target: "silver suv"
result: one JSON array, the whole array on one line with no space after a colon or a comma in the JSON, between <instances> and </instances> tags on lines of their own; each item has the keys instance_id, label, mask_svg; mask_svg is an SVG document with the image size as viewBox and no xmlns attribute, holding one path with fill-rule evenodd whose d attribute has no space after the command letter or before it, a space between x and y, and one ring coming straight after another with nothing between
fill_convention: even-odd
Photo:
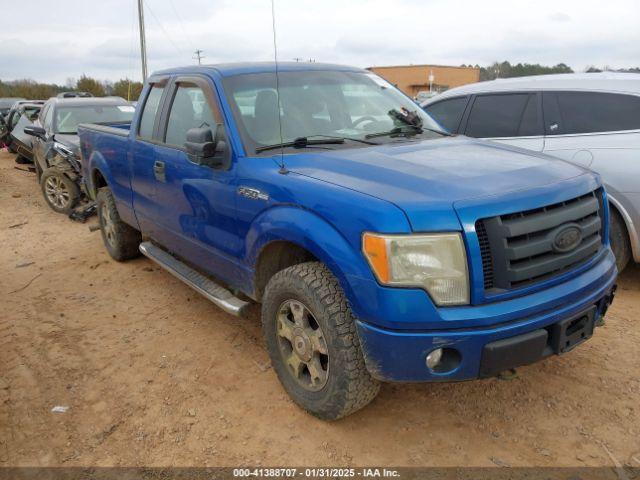
<instances>
[{"instance_id":1,"label":"silver suv","mask_svg":"<svg viewBox=\"0 0 640 480\"><path fill-rule=\"evenodd\" d=\"M631 258L640 263L640 99L640 74L622 73L587 73L536 76L494 80L454 88L422 103L423 109L450 132L491 140L545 153L592 169L602 175L612 210L610 235L619 270L623 269Z\"/></svg>"}]
</instances>

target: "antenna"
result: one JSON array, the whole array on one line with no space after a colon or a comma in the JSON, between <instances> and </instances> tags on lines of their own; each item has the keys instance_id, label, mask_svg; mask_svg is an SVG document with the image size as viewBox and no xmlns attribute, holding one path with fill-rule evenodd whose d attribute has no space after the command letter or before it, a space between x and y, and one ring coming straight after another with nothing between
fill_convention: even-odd
<instances>
[{"instance_id":1,"label":"antenna","mask_svg":"<svg viewBox=\"0 0 640 480\"><path fill-rule=\"evenodd\" d=\"M143 84L146 80L147 76L147 62L146 43L144 21L143 0L138 0L138 12L139 22L140 42L141 54L142 72L142 76Z\"/></svg>"},{"instance_id":2,"label":"antenna","mask_svg":"<svg viewBox=\"0 0 640 480\"><path fill-rule=\"evenodd\" d=\"M273 38L274 50L275 72L276 86L277 108L277 114L279 127L280 143L283 143L283 139L282 120L280 112L281 107L279 85L278 57L277 48L276 22L275 11L275 0L271 0L272 14L272 24ZM280 173L285 174L287 171L284 165L284 147L281 147L280 152L281 159L280 160Z\"/></svg>"},{"instance_id":3,"label":"antenna","mask_svg":"<svg viewBox=\"0 0 640 480\"><path fill-rule=\"evenodd\" d=\"M205 52L204 51L200 49L196 49L194 53L194 54L193 58L198 60L198 64L201 65L201 59L206 57L205 56L201 54Z\"/></svg>"}]
</instances>

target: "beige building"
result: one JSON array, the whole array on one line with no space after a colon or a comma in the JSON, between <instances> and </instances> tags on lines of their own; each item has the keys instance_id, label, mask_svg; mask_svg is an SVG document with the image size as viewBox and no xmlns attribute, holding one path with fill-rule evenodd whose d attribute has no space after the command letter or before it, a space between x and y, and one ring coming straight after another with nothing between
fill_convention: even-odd
<instances>
[{"instance_id":1,"label":"beige building","mask_svg":"<svg viewBox=\"0 0 640 480\"><path fill-rule=\"evenodd\" d=\"M430 75L432 75L432 85L433 91L443 91L455 87L479 81L480 72L479 68L432 65L409 65L405 66L389 66L371 67L368 69L377 74L396 86L406 94L412 97L416 96L419 91L429 91L430 87Z\"/></svg>"}]
</instances>

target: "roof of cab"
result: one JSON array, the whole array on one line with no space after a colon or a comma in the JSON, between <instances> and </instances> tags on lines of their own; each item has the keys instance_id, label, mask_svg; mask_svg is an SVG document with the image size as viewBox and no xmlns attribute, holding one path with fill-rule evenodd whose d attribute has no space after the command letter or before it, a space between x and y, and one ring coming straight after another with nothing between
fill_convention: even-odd
<instances>
[{"instance_id":1,"label":"roof of cab","mask_svg":"<svg viewBox=\"0 0 640 480\"><path fill-rule=\"evenodd\" d=\"M559 90L620 92L636 94L640 94L640 74L611 72L593 73L557 74L507 78L475 83L453 88L431 98L422 103L423 107L449 97L479 93L500 92L532 90Z\"/></svg>"},{"instance_id":2,"label":"roof of cab","mask_svg":"<svg viewBox=\"0 0 640 480\"><path fill-rule=\"evenodd\" d=\"M156 76L176 74L189 74L202 73L206 74L214 72L221 76L226 77L244 74L267 73L274 73L276 70L276 62L244 62L242 63L230 63L206 65L178 67L154 72L152 76ZM371 73L366 70L360 68L348 66L333 64L310 62L278 62L277 65L278 72L301 71L341 71Z\"/></svg>"}]
</instances>

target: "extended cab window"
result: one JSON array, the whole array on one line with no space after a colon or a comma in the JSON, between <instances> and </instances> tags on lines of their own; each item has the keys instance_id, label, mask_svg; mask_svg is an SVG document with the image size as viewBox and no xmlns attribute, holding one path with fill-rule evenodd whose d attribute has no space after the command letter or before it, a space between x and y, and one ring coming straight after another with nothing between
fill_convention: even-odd
<instances>
[{"instance_id":1,"label":"extended cab window","mask_svg":"<svg viewBox=\"0 0 640 480\"><path fill-rule=\"evenodd\" d=\"M459 97L441 101L425 107L425 111L444 128L451 133L457 133L458 127L467 103L467 97Z\"/></svg>"},{"instance_id":2,"label":"extended cab window","mask_svg":"<svg viewBox=\"0 0 640 480\"><path fill-rule=\"evenodd\" d=\"M559 92L555 94L559 111L559 127L556 132L549 133L575 134L584 133L631 130L640 129L640 97L632 95L588 92ZM547 104L545 104L545 119L547 116Z\"/></svg>"},{"instance_id":3,"label":"extended cab window","mask_svg":"<svg viewBox=\"0 0 640 480\"><path fill-rule=\"evenodd\" d=\"M465 134L470 137L481 138L492 138L526 136L540 134L537 130L538 121L535 95L524 93L520 94L479 95L474 102L468 120Z\"/></svg>"},{"instance_id":4,"label":"extended cab window","mask_svg":"<svg viewBox=\"0 0 640 480\"><path fill-rule=\"evenodd\" d=\"M164 86L158 85L153 85L147 97L141 119L138 132L138 136L148 139L152 139L155 121L156 116L162 95L164 90Z\"/></svg>"},{"instance_id":5,"label":"extended cab window","mask_svg":"<svg viewBox=\"0 0 640 480\"><path fill-rule=\"evenodd\" d=\"M186 140L186 135L188 130L194 128L209 128L213 130L216 124L214 115L209 105L201 88L195 85L187 83L183 83L178 85L172 104L168 120L165 138L167 144L178 146L183 146Z\"/></svg>"}]
</instances>

